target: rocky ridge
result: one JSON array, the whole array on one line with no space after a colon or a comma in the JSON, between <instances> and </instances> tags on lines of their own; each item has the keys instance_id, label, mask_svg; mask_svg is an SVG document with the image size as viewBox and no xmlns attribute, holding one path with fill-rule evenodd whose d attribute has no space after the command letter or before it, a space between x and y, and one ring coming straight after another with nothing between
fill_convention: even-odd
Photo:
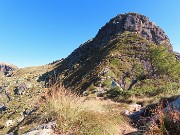
<instances>
[{"instance_id":1,"label":"rocky ridge","mask_svg":"<svg viewBox=\"0 0 180 135\"><path fill-rule=\"evenodd\" d=\"M126 31L130 32L134 32L143 37L150 42L159 45L159 44L163 44L169 47L169 48L172 52L172 47L169 38L161 28L155 25L155 23L150 21L146 16L136 13L126 13L124 14L120 14L110 20L106 25L102 27L94 38L86 42L74 51L66 58L69 63L68 62L68 67L70 67L76 63L79 63L83 61L88 57L89 57L100 49L106 46L110 40L114 38L116 35L124 33Z\"/></svg>"},{"instance_id":2,"label":"rocky ridge","mask_svg":"<svg viewBox=\"0 0 180 135\"><path fill-rule=\"evenodd\" d=\"M135 32L145 38L149 41L158 45L161 44L165 44L171 47L171 45L170 41L168 37L162 29L153 22L150 21L149 18L143 15L136 13L127 13L125 14L120 14L110 20L106 25L101 28L95 38L100 41L105 39L110 40L112 36L114 36L118 34L120 34L126 31L133 32Z\"/></svg>"},{"instance_id":3,"label":"rocky ridge","mask_svg":"<svg viewBox=\"0 0 180 135\"><path fill-rule=\"evenodd\" d=\"M155 25L155 23L150 21L146 16L136 13L127 13L118 15L112 19L102 27L94 38L88 41L81 45L68 56L62 63L57 66L56 71L59 75L65 86L71 89L81 91L85 91L91 87L95 87L99 90L103 90L104 83L109 85L114 78L119 85L120 85L122 89L131 89L137 82L138 78L151 78L154 76L152 63L150 60L150 48L155 45L159 47L162 45L172 54L172 47L169 38L161 28ZM139 68L139 73L136 72L137 68ZM104 73L108 73L105 75ZM102 76L102 72L104 76ZM123 85L126 84L126 86Z\"/></svg>"}]
</instances>

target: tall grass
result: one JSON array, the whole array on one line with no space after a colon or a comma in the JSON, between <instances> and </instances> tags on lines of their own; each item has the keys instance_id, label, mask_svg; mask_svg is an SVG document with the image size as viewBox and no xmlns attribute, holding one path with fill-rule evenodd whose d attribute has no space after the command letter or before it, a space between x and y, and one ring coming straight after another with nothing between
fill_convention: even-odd
<instances>
[{"instance_id":1,"label":"tall grass","mask_svg":"<svg viewBox=\"0 0 180 135\"><path fill-rule=\"evenodd\" d=\"M105 104L102 101L94 99L90 99L88 100L82 97L77 96L77 95L72 93L69 91L62 88L60 89L52 90L51 96L47 99L46 103L42 106L42 111L44 111L44 119L45 117L47 121L56 121L57 125L55 130L62 134L65 133L71 133L79 135L83 134L84 135L114 135L118 133L117 119L116 121L115 116L110 110L104 108Z\"/></svg>"}]
</instances>

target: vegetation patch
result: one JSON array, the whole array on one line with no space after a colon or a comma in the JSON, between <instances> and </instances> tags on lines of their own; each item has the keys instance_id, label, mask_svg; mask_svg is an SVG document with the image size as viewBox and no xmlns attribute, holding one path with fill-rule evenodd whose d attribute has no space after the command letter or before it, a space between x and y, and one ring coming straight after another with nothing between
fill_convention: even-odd
<instances>
[{"instance_id":1,"label":"vegetation patch","mask_svg":"<svg viewBox=\"0 0 180 135\"><path fill-rule=\"evenodd\" d=\"M43 112L44 118L46 118L46 121L57 121L56 131L60 132L61 133L73 133L79 135L81 134L86 135L102 135L105 133L108 135L112 135L117 134L118 130L118 125L121 121L118 119L116 119L116 117L120 117L120 114L114 113L113 113L108 109L107 108L105 103L104 105L101 101L94 99L88 99L83 98L71 93L71 92L64 90L58 90L58 91L54 93L41 108Z\"/></svg>"}]
</instances>

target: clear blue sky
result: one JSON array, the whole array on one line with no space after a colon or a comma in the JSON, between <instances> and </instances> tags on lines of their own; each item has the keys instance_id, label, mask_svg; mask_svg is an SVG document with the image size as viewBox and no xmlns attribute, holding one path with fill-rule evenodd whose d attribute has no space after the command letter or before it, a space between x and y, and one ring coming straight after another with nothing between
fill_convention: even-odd
<instances>
[{"instance_id":1,"label":"clear blue sky","mask_svg":"<svg viewBox=\"0 0 180 135\"><path fill-rule=\"evenodd\" d=\"M0 0L0 62L5 62L12 63L20 67L35 66L49 63L56 60L67 57L70 53L82 43L94 37L103 25L118 14L129 12L137 12L146 15L166 32L170 39L175 51L180 52L180 4L180 0Z\"/></svg>"}]
</instances>

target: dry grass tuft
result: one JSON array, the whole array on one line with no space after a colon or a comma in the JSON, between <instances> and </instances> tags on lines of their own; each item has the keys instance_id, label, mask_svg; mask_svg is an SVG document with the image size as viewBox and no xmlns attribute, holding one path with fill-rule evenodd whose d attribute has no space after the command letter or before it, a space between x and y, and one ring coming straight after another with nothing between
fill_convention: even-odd
<instances>
[{"instance_id":1,"label":"dry grass tuft","mask_svg":"<svg viewBox=\"0 0 180 135\"><path fill-rule=\"evenodd\" d=\"M70 91L66 90L62 87L57 89L56 87L52 89L46 102L41 109L44 113L44 118L46 118L46 121L55 121L57 122L56 131L60 132L61 134L66 133L71 133L79 135L83 134L84 135L114 135L118 133L118 123L119 119L117 119L117 115L116 115L106 108L104 102L94 99L86 99L70 92Z\"/></svg>"}]
</instances>

